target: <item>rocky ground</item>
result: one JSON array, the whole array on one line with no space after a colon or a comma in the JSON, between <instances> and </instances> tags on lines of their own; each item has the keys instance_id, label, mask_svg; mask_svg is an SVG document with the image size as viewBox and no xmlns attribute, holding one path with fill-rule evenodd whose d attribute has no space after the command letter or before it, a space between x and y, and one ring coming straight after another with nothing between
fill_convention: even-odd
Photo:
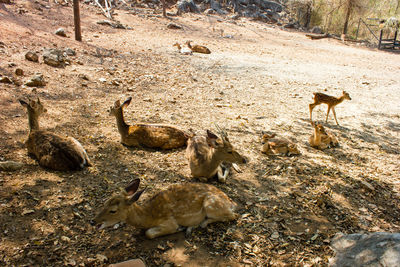
<instances>
[{"instance_id":1,"label":"rocky ground","mask_svg":"<svg viewBox=\"0 0 400 267\"><path fill-rule=\"evenodd\" d=\"M302 33L287 31L275 26L243 19L233 21L217 15L187 14L178 17L162 18L152 9L117 10L114 15L126 29L120 29L96 23L104 18L96 7L82 4L81 11L83 42L74 42L72 8L49 1L16 1L13 5L0 4L0 74L9 78L11 83L0 83L0 159L23 162L22 169L11 172L0 172L0 266L99 266L139 257L150 266L326 266L333 252L329 246L330 239L338 232L349 233L376 231L399 232L400 179L399 158L400 128L399 55L329 39L309 40ZM142 231L126 225L99 231L88 223L109 196L138 176L147 189L141 201L171 184L192 182L183 149L169 151L129 148L121 145L114 118L109 116L107 110L118 99L122 100L133 96L132 104L124 111L129 124L137 121L174 124L202 135L206 129L215 130L215 124L225 128L237 150L250 159L249 163L242 166L243 173L233 173L225 184L213 183L239 204L240 219L232 222L211 224L207 229L196 229L189 238L180 233L148 241ZM76 137L86 148L95 166L79 172L60 172L43 169L28 155L24 143L28 132L27 115L17 99L39 96L49 111L41 118L41 128ZM321 151L309 147L308 140L312 130L309 120L308 104L312 102L312 92L320 91L339 96L343 90L348 91L352 99L337 106L336 111L340 126L336 126L332 116L324 125L339 138L340 147ZM269 157L260 153L262 131L274 132L296 142L302 155L290 157ZM74 50L77 54L68 56L63 66L55 67L44 64L42 54L49 48ZM172 45L188 40L209 46L211 55L196 54L189 56L179 54ZM42 73L45 86L30 87L24 83L37 73ZM323 123L327 106L320 105L314 111L314 119ZM39 55L39 62L28 61L24 55L30 51ZM66 38L53 33L60 27L66 29ZM180 25L183 29L167 29L170 22ZM16 68L23 71L22 77L15 74Z\"/></svg>"}]
</instances>

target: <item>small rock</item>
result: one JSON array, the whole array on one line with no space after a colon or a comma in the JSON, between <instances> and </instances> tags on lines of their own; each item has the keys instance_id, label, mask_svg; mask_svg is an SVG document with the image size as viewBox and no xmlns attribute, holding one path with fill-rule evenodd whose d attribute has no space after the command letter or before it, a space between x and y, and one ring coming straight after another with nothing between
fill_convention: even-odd
<instances>
[{"instance_id":1,"label":"small rock","mask_svg":"<svg viewBox=\"0 0 400 267\"><path fill-rule=\"evenodd\" d=\"M168 29L182 29L182 26L172 23L169 23L167 26Z\"/></svg>"},{"instance_id":2,"label":"small rock","mask_svg":"<svg viewBox=\"0 0 400 267\"><path fill-rule=\"evenodd\" d=\"M76 54L75 50L71 49L72 48L67 48L64 50L67 55L70 56L75 56Z\"/></svg>"},{"instance_id":3,"label":"small rock","mask_svg":"<svg viewBox=\"0 0 400 267\"><path fill-rule=\"evenodd\" d=\"M278 232L274 232L270 237L272 238L270 239L275 239L279 238L279 233Z\"/></svg>"},{"instance_id":4,"label":"small rock","mask_svg":"<svg viewBox=\"0 0 400 267\"><path fill-rule=\"evenodd\" d=\"M11 84L12 82L12 81L9 77L5 76L1 76L3 77L0 77L0 83L4 83Z\"/></svg>"},{"instance_id":5,"label":"small rock","mask_svg":"<svg viewBox=\"0 0 400 267\"><path fill-rule=\"evenodd\" d=\"M105 78L99 78L99 81L103 83L107 81Z\"/></svg>"},{"instance_id":6,"label":"small rock","mask_svg":"<svg viewBox=\"0 0 400 267\"><path fill-rule=\"evenodd\" d=\"M29 80L24 84L27 86L32 87L36 87L45 86L46 82L45 83L44 78L42 74L38 73L39 74L36 74Z\"/></svg>"},{"instance_id":7,"label":"small rock","mask_svg":"<svg viewBox=\"0 0 400 267\"><path fill-rule=\"evenodd\" d=\"M89 81L89 77L85 74L79 74L78 77L84 80L85 80Z\"/></svg>"},{"instance_id":8,"label":"small rock","mask_svg":"<svg viewBox=\"0 0 400 267\"><path fill-rule=\"evenodd\" d=\"M64 28L58 28L55 32L55 34L63 37L67 37L66 33Z\"/></svg>"},{"instance_id":9,"label":"small rock","mask_svg":"<svg viewBox=\"0 0 400 267\"><path fill-rule=\"evenodd\" d=\"M34 52L29 51L29 52L26 53L25 56L26 59L33 62L39 62L39 58L37 54Z\"/></svg>"},{"instance_id":10,"label":"small rock","mask_svg":"<svg viewBox=\"0 0 400 267\"><path fill-rule=\"evenodd\" d=\"M65 63L65 58L62 51L58 49L46 49L43 54L43 59L45 64L55 67L59 67L64 65Z\"/></svg>"},{"instance_id":11,"label":"small rock","mask_svg":"<svg viewBox=\"0 0 400 267\"><path fill-rule=\"evenodd\" d=\"M0 171L13 171L18 170L22 168L24 164L20 163L21 162L9 161L3 161L5 162L0 162Z\"/></svg>"},{"instance_id":12,"label":"small rock","mask_svg":"<svg viewBox=\"0 0 400 267\"><path fill-rule=\"evenodd\" d=\"M7 65L10 67L13 67L17 65L15 64L17 63L11 62Z\"/></svg>"},{"instance_id":13,"label":"small rock","mask_svg":"<svg viewBox=\"0 0 400 267\"><path fill-rule=\"evenodd\" d=\"M18 76L23 76L24 75L24 71L20 68L18 68L15 70L15 74Z\"/></svg>"}]
</instances>

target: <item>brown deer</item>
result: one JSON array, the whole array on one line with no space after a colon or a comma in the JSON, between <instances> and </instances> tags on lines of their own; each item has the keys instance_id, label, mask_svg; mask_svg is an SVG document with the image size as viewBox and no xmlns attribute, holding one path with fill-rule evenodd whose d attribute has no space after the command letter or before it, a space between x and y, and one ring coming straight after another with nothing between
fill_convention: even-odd
<instances>
[{"instance_id":1,"label":"brown deer","mask_svg":"<svg viewBox=\"0 0 400 267\"><path fill-rule=\"evenodd\" d=\"M117 126L121 137L121 143L127 146L131 146L138 147L142 146L151 148L170 149L182 147L186 145L189 134L175 127L167 125L157 124L136 123L133 125L126 124L123 114L123 109L131 103L132 97L130 97L123 103L121 105L119 99L115 102L113 107L110 108L110 114L116 117Z\"/></svg>"},{"instance_id":2,"label":"brown deer","mask_svg":"<svg viewBox=\"0 0 400 267\"><path fill-rule=\"evenodd\" d=\"M172 46L177 47L179 53L186 55L192 55L192 50L188 47L183 46L185 47L183 47L178 43L177 42Z\"/></svg>"},{"instance_id":3,"label":"brown deer","mask_svg":"<svg viewBox=\"0 0 400 267\"><path fill-rule=\"evenodd\" d=\"M192 176L199 179L204 182L217 175L218 181L224 183L229 173L231 163L246 163L246 159L237 152L230 142L225 131L220 131L220 138L207 129L207 136L194 136L189 138L186 152L186 156L188 159Z\"/></svg>"},{"instance_id":4,"label":"brown deer","mask_svg":"<svg viewBox=\"0 0 400 267\"><path fill-rule=\"evenodd\" d=\"M28 139L26 142L28 153L35 156L41 166L56 170L75 170L84 168L86 166L91 166L91 163L85 150L79 142L72 137L61 136L44 130L40 130L39 125L39 116L47 111L38 98L37 101L29 100L28 103L23 100L18 101L26 108L28 113L29 129L29 134Z\"/></svg>"},{"instance_id":5,"label":"brown deer","mask_svg":"<svg viewBox=\"0 0 400 267\"><path fill-rule=\"evenodd\" d=\"M351 100L350 96L349 95L346 91L343 91L341 96L337 98L337 97L330 96L322 93L315 93L314 91L314 98L313 96L314 103L309 104L310 116L310 120L312 123L312 112L315 106L319 105L323 103L328 105L328 108L326 117L326 121L327 123L329 113L331 109L334 115L334 119L335 119L337 125L339 125L336 116L335 110L335 106L339 104L345 100L345 99L350 100Z\"/></svg>"},{"instance_id":6,"label":"brown deer","mask_svg":"<svg viewBox=\"0 0 400 267\"><path fill-rule=\"evenodd\" d=\"M183 227L188 227L189 232L192 227L200 226L204 228L210 223L221 221L227 221L234 220L237 216L235 213L236 205L224 192L211 185L198 183L176 184L170 186L166 189L156 194L141 205L135 203L139 198L144 190L138 191L140 180L136 179L121 192L111 197L105 204L103 208L91 222L91 224L101 229L108 227L120 222L124 222L137 228L146 229L146 236L151 239L157 237L178 232Z\"/></svg>"},{"instance_id":7,"label":"brown deer","mask_svg":"<svg viewBox=\"0 0 400 267\"><path fill-rule=\"evenodd\" d=\"M262 136L262 140L263 146L261 150L264 153L268 155L276 155L281 154L289 156L293 155L297 155L301 154L297 147L295 143L293 143L288 140L284 138L278 138L277 139L276 134L265 134Z\"/></svg>"},{"instance_id":8,"label":"brown deer","mask_svg":"<svg viewBox=\"0 0 400 267\"><path fill-rule=\"evenodd\" d=\"M191 42L193 41L187 41L186 44L188 48L190 48L191 51L194 52L206 54L210 54L211 53L210 49L207 48L207 47L199 45L193 45L192 47Z\"/></svg>"},{"instance_id":9,"label":"brown deer","mask_svg":"<svg viewBox=\"0 0 400 267\"><path fill-rule=\"evenodd\" d=\"M327 148L334 147L339 145L337 138L331 133L325 130L325 128L320 124L316 124L312 123L314 130L313 134L310 136L309 141L310 145L315 148L322 150Z\"/></svg>"}]
</instances>

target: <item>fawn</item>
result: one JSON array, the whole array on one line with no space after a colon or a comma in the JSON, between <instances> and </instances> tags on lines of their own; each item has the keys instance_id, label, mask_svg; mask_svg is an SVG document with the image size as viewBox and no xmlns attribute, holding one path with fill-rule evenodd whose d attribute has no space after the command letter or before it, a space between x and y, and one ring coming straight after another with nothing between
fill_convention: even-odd
<instances>
[{"instance_id":1,"label":"fawn","mask_svg":"<svg viewBox=\"0 0 400 267\"><path fill-rule=\"evenodd\" d=\"M209 179L217 175L218 181L224 183L229 173L230 166L224 166L225 161L229 164L234 163L246 163L246 159L237 152L231 144L225 131L220 131L221 138L220 138L207 129L207 136L192 136L188 141L186 152L186 156L189 162L192 176L200 179L201 181L205 182Z\"/></svg>"},{"instance_id":2,"label":"fawn","mask_svg":"<svg viewBox=\"0 0 400 267\"><path fill-rule=\"evenodd\" d=\"M192 55L192 50L188 47L181 47L181 45L180 44L176 42L173 46L176 46L178 49L179 53L186 55Z\"/></svg>"},{"instance_id":3,"label":"fawn","mask_svg":"<svg viewBox=\"0 0 400 267\"><path fill-rule=\"evenodd\" d=\"M194 52L206 54L210 54L211 52L207 47L199 45L193 45L192 47L191 42L193 41L188 41L184 44L186 44L188 48L190 48L192 52Z\"/></svg>"},{"instance_id":4,"label":"fawn","mask_svg":"<svg viewBox=\"0 0 400 267\"><path fill-rule=\"evenodd\" d=\"M224 192L211 185L198 183L176 184L170 186L166 189L156 194L141 205L135 203L139 198L144 190L138 191L140 179L135 179L123 190L120 193L113 196L106 202L103 208L90 223L100 229L111 226L120 222L124 222L138 228L146 229L146 236L151 239L156 237L174 233L180 231L182 227L188 227L188 232L193 227L200 226L204 228L210 223L221 221L227 221L234 220L237 216L235 213L236 205Z\"/></svg>"},{"instance_id":5,"label":"fawn","mask_svg":"<svg viewBox=\"0 0 400 267\"><path fill-rule=\"evenodd\" d=\"M262 140L263 146L261 150L264 154L270 155L283 154L288 156L293 155L297 155L301 154L296 145L288 140L284 138L276 138L276 134L265 134L262 136Z\"/></svg>"},{"instance_id":6,"label":"fawn","mask_svg":"<svg viewBox=\"0 0 400 267\"><path fill-rule=\"evenodd\" d=\"M310 116L310 120L312 123L312 112L315 106L316 106L323 103L328 105L328 108L326 117L326 121L327 123L329 113L331 109L334 115L334 119L335 119L337 125L339 125L336 116L335 110L335 106L339 104L345 100L345 99L350 100L351 100L350 96L349 95L346 91L343 91L341 96L337 98L337 97L330 96L322 93L315 93L314 91L314 98L313 96L314 103L309 104Z\"/></svg>"},{"instance_id":7,"label":"fawn","mask_svg":"<svg viewBox=\"0 0 400 267\"><path fill-rule=\"evenodd\" d=\"M29 129L29 134L28 139L26 142L28 153L35 156L41 166L56 170L75 170L84 168L86 166L91 166L91 163L85 150L79 142L72 137L61 136L44 130L40 130L39 125L39 116L47 111L38 98L37 101L29 100L28 103L23 100L19 100L20 104L26 108L28 113Z\"/></svg>"},{"instance_id":8,"label":"fawn","mask_svg":"<svg viewBox=\"0 0 400 267\"><path fill-rule=\"evenodd\" d=\"M118 99L114 104L114 106L110 108L110 115L116 116L117 125L121 138L121 143L127 146L132 146L136 147L143 146L151 148L171 149L185 146L187 142L189 135L183 131L172 126L159 124L154 124L136 123L133 125L126 125L123 114L123 109L131 103L132 97L130 97L123 103L121 105Z\"/></svg>"},{"instance_id":9,"label":"fawn","mask_svg":"<svg viewBox=\"0 0 400 267\"><path fill-rule=\"evenodd\" d=\"M334 147L339 145L337 138L331 133L325 130L325 128L320 124L316 124L312 123L314 130L313 134L310 136L309 141L310 145L315 148L320 149L322 150L330 147Z\"/></svg>"}]
</instances>

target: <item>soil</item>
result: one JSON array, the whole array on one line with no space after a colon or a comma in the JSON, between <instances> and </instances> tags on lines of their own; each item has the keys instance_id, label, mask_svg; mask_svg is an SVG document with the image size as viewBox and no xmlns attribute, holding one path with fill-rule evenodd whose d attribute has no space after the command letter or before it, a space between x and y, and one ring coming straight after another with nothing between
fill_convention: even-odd
<instances>
[{"instance_id":1,"label":"soil","mask_svg":"<svg viewBox=\"0 0 400 267\"><path fill-rule=\"evenodd\" d=\"M187 14L178 17L162 18L159 10L140 8L115 10L114 17L129 29L117 29L95 23L105 18L96 6L81 4L81 15L83 42L74 41L72 7L49 1L15 1L12 5L0 4L0 74L13 77L15 84L0 83L0 159L17 161L25 164L21 170L0 173L0 266L101 266L139 257L149 266L326 266L334 253L329 246L330 239L338 232L348 233L376 231L398 232L400 228L400 150L400 55L331 39L309 40L303 33L284 30L276 26L243 19L233 21L215 15ZM141 178L143 187L148 186L140 202L173 183L197 182L191 178L184 148L168 151L125 147L121 144L114 117L108 116L108 109L117 100L124 100L131 95L134 99L124 113L129 124L136 122L168 123L203 134L208 129L216 131L215 123L226 130L234 147L250 161L241 167L243 173L233 173L224 184L211 182L239 204L239 219L228 223L213 223L205 229L198 228L189 236L179 233L151 240L146 239L143 232L128 225L98 230L88 223L108 198L135 178ZM94 166L78 172L61 172L44 169L28 156L24 143L28 134L27 113L17 100L40 97L49 112L41 117L40 127L77 138L86 149ZM353 99L338 105L335 109L340 126L336 125L332 113L325 124L326 105L316 106L312 117L338 137L341 146L322 151L311 148L307 141L312 132L308 107L316 91L339 96L345 89ZM274 132L295 142L302 154L298 156L266 156L260 152L262 131ZM71 63L62 69L44 65L41 55L38 63L27 61L24 56L29 50L42 54L44 48L68 48L76 50L77 56L70 56ZM172 44L187 41L208 46L212 54L181 55ZM42 73L47 83L45 87L32 88L21 85L37 72ZM66 28L67 38L53 34L60 27ZM183 26L182 30L166 29L170 22ZM14 76L15 68L22 68L25 76Z\"/></svg>"}]
</instances>

